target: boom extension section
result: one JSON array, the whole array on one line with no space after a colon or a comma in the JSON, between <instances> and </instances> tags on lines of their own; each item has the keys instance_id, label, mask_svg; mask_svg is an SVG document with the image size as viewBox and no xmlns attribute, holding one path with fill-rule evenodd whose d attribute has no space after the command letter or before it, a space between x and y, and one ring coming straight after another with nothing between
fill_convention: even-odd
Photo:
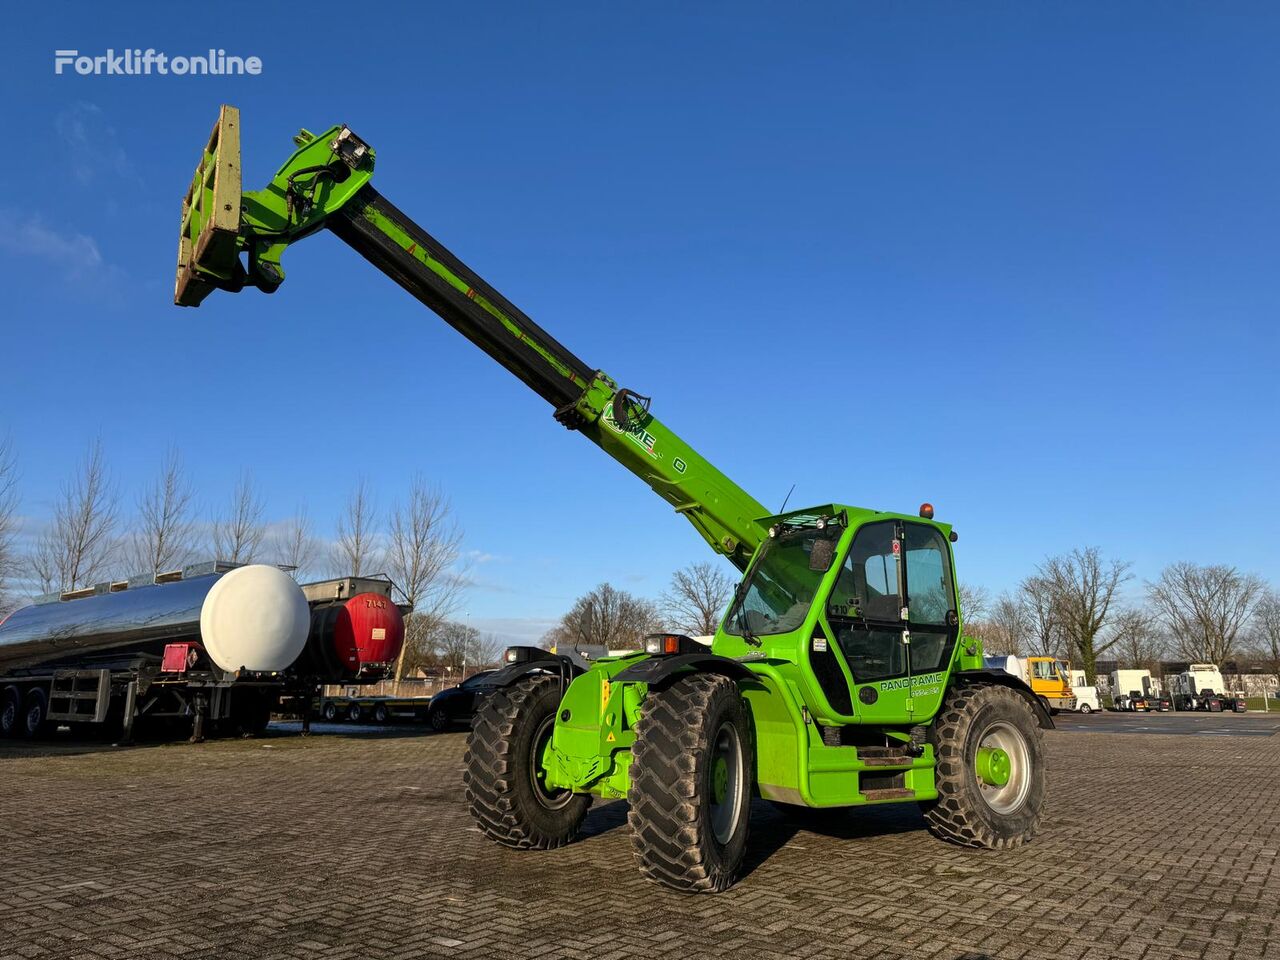
<instances>
[{"instance_id":1,"label":"boom extension section","mask_svg":"<svg viewBox=\"0 0 1280 960\"><path fill-rule=\"evenodd\" d=\"M767 533L760 520L767 512L761 504L702 457L649 412L649 399L618 387L614 380L580 360L372 187L375 152L345 126L336 126L318 136L304 130L294 138L298 148L263 190L241 193L238 109L224 105L184 201L174 303L196 307L215 289L237 292L248 286L273 293L285 279L280 257L290 244L326 227L554 406L556 421L582 433L643 480L688 519L709 544L743 570Z\"/></svg>"}]
</instances>

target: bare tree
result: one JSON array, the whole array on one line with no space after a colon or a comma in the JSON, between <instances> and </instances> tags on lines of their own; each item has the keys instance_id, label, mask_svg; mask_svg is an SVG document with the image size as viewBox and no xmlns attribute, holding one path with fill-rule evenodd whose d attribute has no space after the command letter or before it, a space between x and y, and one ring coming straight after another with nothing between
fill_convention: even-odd
<instances>
[{"instance_id":1,"label":"bare tree","mask_svg":"<svg viewBox=\"0 0 1280 960\"><path fill-rule=\"evenodd\" d=\"M194 529L193 503L195 495L183 469L180 453L175 449L170 449L163 458L160 473L138 500L138 522L130 538L129 551L129 574L154 574L175 569L189 560Z\"/></svg>"},{"instance_id":2,"label":"bare tree","mask_svg":"<svg viewBox=\"0 0 1280 960\"><path fill-rule=\"evenodd\" d=\"M607 648L636 649L640 647L644 636L660 628L661 619L655 604L604 582L576 601L570 611L563 616L559 624L549 632L545 639L557 647L577 648L603 646Z\"/></svg>"},{"instance_id":3,"label":"bare tree","mask_svg":"<svg viewBox=\"0 0 1280 960\"><path fill-rule=\"evenodd\" d=\"M1262 593L1255 607L1250 635L1258 658L1265 662L1270 672L1280 677L1280 593L1268 586Z\"/></svg>"},{"instance_id":4,"label":"bare tree","mask_svg":"<svg viewBox=\"0 0 1280 960\"><path fill-rule=\"evenodd\" d=\"M958 590L961 612L965 621L981 622L985 619L990 602L990 595L986 588L966 583L959 583Z\"/></svg>"},{"instance_id":5,"label":"bare tree","mask_svg":"<svg viewBox=\"0 0 1280 960\"><path fill-rule=\"evenodd\" d=\"M244 471L239 478L223 513L215 518L212 528L212 536L215 559L236 563L251 563L257 558L265 537L264 504L248 471Z\"/></svg>"},{"instance_id":6,"label":"bare tree","mask_svg":"<svg viewBox=\"0 0 1280 960\"><path fill-rule=\"evenodd\" d=\"M7 437L0 439L0 619L10 610L8 581L17 571L18 565L16 543L19 519L18 508L19 503L17 484L18 478L16 460L11 439Z\"/></svg>"},{"instance_id":7,"label":"bare tree","mask_svg":"<svg viewBox=\"0 0 1280 960\"><path fill-rule=\"evenodd\" d=\"M452 621L441 621L431 632L433 646L441 666L451 674L460 678L475 670L492 666L498 661L501 645L494 635L482 633L473 627Z\"/></svg>"},{"instance_id":8,"label":"bare tree","mask_svg":"<svg viewBox=\"0 0 1280 960\"><path fill-rule=\"evenodd\" d=\"M74 590L91 585L108 575L116 558L118 546L115 537L118 514L118 498L105 464L101 442L96 440L90 446L76 473L62 489L54 506L51 523L38 540L32 561L33 573L45 592Z\"/></svg>"},{"instance_id":9,"label":"bare tree","mask_svg":"<svg viewBox=\"0 0 1280 960\"><path fill-rule=\"evenodd\" d=\"M1070 655L1084 671L1089 684L1095 684L1097 656L1117 643L1115 637L1105 640L1099 639L1110 618L1120 587L1130 578L1128 562L1119 560L1105 561L1097 547L1075 548L1069 553L1047 559L1037 570L1038 577L1047 584Z\"/></svg>"},{"instance_id":10,"label":"bare tree","mask_svg":"<svg viewBox=\"0 0 1280 960\"><path fill-rule=\"evenodd\" d=\"M315 563L318 547L310 517L305 506L300 506L294 515L276 526L270 537L269 552L277 564L292 568L293 578L301 580L311 573Z\"/></svg>"},{"instance_id":11,"label":"bare tree","mask_svg":"<svg viewBox=\"0 0 1280 960\"><path fill-rule=\"evenodd\" d=\"M1265 589L1263 581L1255 575L1242 573L1233 567L1222 565L1203 566L1183 561L1166 567L1157 581L1148 584L1148 595L1158 614L1172 634L1175 651L1187 661L1212 663L1220 667L1231 658L1243 631Z\"/></svg>"},{"instance_id":12,"label":"bare tree","mask_svg":"<svg viewBox=\"0 0 1280 960\"><path fill-rule=\"evenodd\" d=\"M1027 651L1036 655L1058 657L1063 652L1064 640L1060 614L1052 583L1040 576L1030 576L1019 585L1019 596L1025 619Z\"/></svg>"},{"instance_id":13,"label":"bare tree","mask_svg":"<svg viewBox=\"0 0 1280 960\"><path fill-rule=\"evenodd\" d=\"M339 516L337 526L338 536L334 560L338 574L360 576L370 572L370 566L376 562L376 513L374 501L366 480L361 478L348 495L343 513Z\"/></svg>"},{"instance_id":14,"label":"bare tree","mask_svg":"<svg viewBox=\"0 0 1280 960\"><path fill-rule=\"evenodd\" d=\"M1134 669L1149 669L1159 658L1161 650L1161 638L1156 618L1149 610L1142 608L1129 608L1119 612L1114 619L1112 636L1119 659L1123 666Z\"/></svg>"},{"instance_id":15,"label":"bare tree","mask_svg":"<svg viewBox=\"0 0 1280 960\"><path fill-rule=\"evenodd\" d=\"M439 622L433 623L425 616L411 612L404 619L405 633L400 655L397 661L397 668L402 676L413 676L420 670L441 668L443 664L434 644L433 629L440 626Z\"/></svg>"},{"instance_id":16,"label":"bare tree","mask_svg":"<svg viewBox=\"0 0 1280 960\"><path fill-rule=\"evenodd\" d=\"M1032 631L1027 605L1023 596L1004 593L997 599L986 622L987 632L983 635L984 647L993 653L1014 656L1022 656L1026 650L1028 638Z\"/></svg>"},{"instance_id":17,"label":"bare tree","mask_svg":"<svg viewBox=\"0 0 1280 960\"><path fill-rule=\"evenodd\" d=\"M456 609L466 579L456 568L459 559L462 535L453 517L450 503L441 491L430 486L420 477L415 477L411 484L407 499L394 505L390 514L386 561L387 570L405 603L415 615L412 620L414 636L408 638L397 661L396 680L402 679L406 660L412 650L422 648L424 639ZM353 517L360 511L352 509Z\"/></svg>"},{"instance_id":18,"label":"bare tree","mask_svg":"<svg viewBox=\"0 0 1280 960\"><path fill-rule=\"evenodd\" d=\"M708 561L700 561L673 572L669 589L662 597L662 605L669 628L697 636L714 634L733 591L734 581L722 570Z\"/></svg>"}]
</instances>

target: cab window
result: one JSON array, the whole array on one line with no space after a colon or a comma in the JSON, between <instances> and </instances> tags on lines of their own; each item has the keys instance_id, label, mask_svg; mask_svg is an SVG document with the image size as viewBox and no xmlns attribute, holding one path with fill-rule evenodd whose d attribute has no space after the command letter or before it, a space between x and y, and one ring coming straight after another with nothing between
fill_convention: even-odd
<instances>
[{"instance_id":1,"label":"cab window","mask_svg":"<svg viewBox=\"0 0 1280 960\"><path fill-rule=\"evenodd\" d=\"M828 615L856 617L868 620L896 622L900 619L900 600L898 596L897 557L894 552L895 523L891 522L866 524L856 534L828 602Z\"/></svg>"},{"instance_id":2,"label":"cab window","mask_svg":"<svg viewBox=\"0 0 1280 960\"><path fill-rule=\"evenodd\" d=\"M913 625L948 625L948 615L955 607L951 581L949 559L945 542L940 531L929 525L908 523L905 529L905 545L910 619Z\"/></svg>"}]
</instances>

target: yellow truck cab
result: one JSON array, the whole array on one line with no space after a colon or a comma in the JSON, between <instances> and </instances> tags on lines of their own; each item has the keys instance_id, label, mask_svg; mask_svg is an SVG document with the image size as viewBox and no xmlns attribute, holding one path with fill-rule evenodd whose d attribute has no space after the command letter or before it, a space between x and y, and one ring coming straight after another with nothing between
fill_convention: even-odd
<instances>
[{"instance_id":1,"label":"yellow truck cab","mask_svg":"<svg viewBox=\"0 0 1280 960\"><path fill-rule=\"evenodd\" d=\"M987 665L1004 671L1022 679L1051 712L1076 710L1076 698L1071 684L1069 664L1053 657L1037 656L1022 658L1011 656L985 657Z\"/></svg>"}]
</instances>

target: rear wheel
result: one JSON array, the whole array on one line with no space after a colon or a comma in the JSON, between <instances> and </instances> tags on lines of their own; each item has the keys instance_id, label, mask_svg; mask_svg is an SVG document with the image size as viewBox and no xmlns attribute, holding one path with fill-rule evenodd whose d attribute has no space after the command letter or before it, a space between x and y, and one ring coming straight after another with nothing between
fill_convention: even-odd
<instances>
[{"instance_id":1,"label":"rear wheel","mask_svg":"<svg viewBox=\"0 0 1280 960\"><path fill-rule=\"evenodd\" d=\"M22 699L19 689L13 685L8 685L0 693L0 736L7 737L12 737L18 734L20 723Z\"/></svg>"},{"instance_id":2,"label":"rear wheel","mask_svg":"<svg viewBox=\"0 0 1280 960\"><path fill-rule=\"evenodd\" d=\"M938 799L921 805L930 830L940 838L969 847L1012 848L1027 842L1038 829L1046 790L1043 757L1043 735L1029 704L1016 692L1000 685L961 687L950 691L928 734L935 751Z\"/></svg>"},{"instance_id":3,"label":"rear wheel","mask_svg":"<svg viewBox=\"0 0 1280 960\"><path fill-rule=\"evenodd\" d=\"M46 693L42 689L32 688L26 695L19 724L19 734L28 739L37 737L44 731L47 719L48 701Z\"/></svg>"},{"instance_id":4,"label":"rear wheel","mask_svg":"<svg viewBox=\"0 0 1280 960\"><path fill-rule=\"evenodd\" d=\"M326 702L323 707L321 713L323 719L330 722L335 721L338 715L337 705L332 702Z\"/></svg>"},{"instance_id":5,"label":"rear wheel","mask_svg":"<svg viewBox=\"0 0 1280 960\"><path fill-rule=\"evenodd\" d=\"M719 892L733 885L741 869L747 840L754 758L752 741L745 708L735 683L725 676L693 673L648 696L637 727L631 772L629 821L634 853L643 874L658 883L683 892Z\"/></svg>"},{"instance_id":6,"label":"rear wheel","mask_svg":"<svg viewBox=\"0 0 1280 960\"><path fill-rule=\"evenodd\" d=\"M1079 708L1079 712L1086 715L1090 714L1093 711L1089 704L1081 704Z\"/></svg>"},{"instance_id":7,"label":"rear wheel","mask_svg":"<svg viewBox=\"0 0 1280 960\"><path fill-rule=\"evenodd\" d=\"M359 703L353 703L348 707L347 714L348 720L354 723L359 722L362 718L362 709Z\"/></svg>"},{"instance_id":8,"label":"rear wheel","mask_svg":"<svg viewBox=\"0 0 1280 960\"><path fill-rule=\"evenodd\" d=\"M464 777L469 810L482 831L499 844L520 849L550 849L566 845L576 837L591 801L589 796L547 786L542 769L542 756L550 742L561 693L559 679L547 675L527 677L490 695L477 713L468 740Z\"/></svg>"}]
</instances>

